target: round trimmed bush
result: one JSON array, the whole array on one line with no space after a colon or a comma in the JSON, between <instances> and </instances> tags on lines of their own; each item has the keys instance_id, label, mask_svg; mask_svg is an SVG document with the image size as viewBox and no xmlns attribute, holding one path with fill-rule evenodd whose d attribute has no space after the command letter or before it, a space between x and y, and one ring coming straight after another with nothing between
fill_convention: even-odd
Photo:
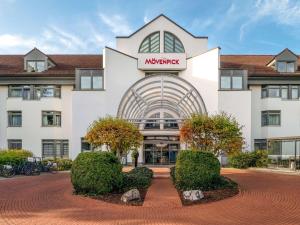
<instances>
[{"instance_id":1,"label":"round trimmed bush","mask_svg":"<svg viewBox=\"0 0 300 225\"><path fill-rule=\"evenodd\" d=\"M212 153L199 151L184 150L179 153L176 163L175 176L175 183L178 188L182 190L190 190L197 189L206 190L215 187L219 183L220 177L220 165L219 161Z\"/></svg>"},{"instance_id":2,"label":"round trimmed bush","mask_svg":"<svg viewBox=\"0 0 300 225\"><path fill-rule=\"evenodd\" d=\"M122 172L122 166L117 157L113 154L109 152L85 152L79 154L72 164L71 173L71 180L76 193L89 194L104 194L109 193L115 191L119 191L122 186L123 177Z\"/></svg>"}]
</instances>

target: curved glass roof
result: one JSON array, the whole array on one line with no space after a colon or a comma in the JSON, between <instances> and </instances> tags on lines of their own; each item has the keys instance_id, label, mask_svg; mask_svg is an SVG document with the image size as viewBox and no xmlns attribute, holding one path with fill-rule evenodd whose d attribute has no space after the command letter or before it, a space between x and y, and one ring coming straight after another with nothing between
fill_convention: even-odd
<instances>
[{"instance_id":1,"label":"curved glass roof","mask_svg":"<svg viewBox=\"0 0 300 225\"><path fill-rule=\"evenodd\" d=\"M147 118L150 113L156 110L161 109L172 112L179 117L175 119L183 119L188 117L194 113L206 113L206 108L201 96L193 86L185 80L175 75L158 74L148 76L138 81L127 90L120 103L118 111L118 116L131 121L139 121Z\"/></svg>"}]
</instances>

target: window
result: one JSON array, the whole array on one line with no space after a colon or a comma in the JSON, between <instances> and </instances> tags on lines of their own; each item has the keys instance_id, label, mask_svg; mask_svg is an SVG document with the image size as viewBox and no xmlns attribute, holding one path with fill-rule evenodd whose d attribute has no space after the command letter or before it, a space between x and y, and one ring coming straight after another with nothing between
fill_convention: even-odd
<instances>
[{"instance_id":1,"label":"window","mask_svg":"<svg viewBox=\"0 0 300 225\"><path fill-rule=\"evenodd\" d=\"M262 98L266 98L268 97L273 98L292 99L299 99L299 85L265 85L267 86L262 86Z\"/></svg>"},{"instance_id":2,"label":"window","mask_svg":"<svg viewBox=\"0 0 300 225\"><path fill-rule=\"evenodd\" d=\"M220 81L220 88L224 90L242 90L243 88L243 76L221 76Z\"/></svg>"},{"instance_id":3,"label":"window","mask_svg":"<svg viewBox=\"0 0 300 225\"><path fill-rule=\"evenodd\" d=\"M42 140L42 157L45 158L68 158L69 152L69 145L68 140Z\"/></svg>"},{"instance_id":4,"label":"window","mask_svg":"<svg viewBox=\"0 0 300 225\"><path fill-rule=\"evenodd\" d=\"M13 86L9 86L8 93L8 97L22 97L24 101L25 100L38 100L43 97L53 97L60 98L61 94L61 88L60 86L52 85L43 86L29 85L15 85Z\"/></svg>"},{"instance_id":5,"label":"window","mask_svg":"<svg viewBox=\"0 0 300 225\"><path fill-rule=\"evenodd\" d=\"M182 43L176 36L171 33L167 32L164 32L164 52L167 53L184 53L184 48Z\"/></svg>"},{"instance_id":6,"label":"window","mask_svg":"<svg viewBox=\"0 0 300 225\"><path fill-rule=\"evenodd\" d=\"M267 140L265 139L254 139L254 149L257 150L267 150Z\"/></svg>"},{"instance_id":7,"label":"window","mask_svg":"<svg viewBox=\"0 0 300 225\"><path fill-rule=\"evenodd\" d=\"M170 119L174 117L168 113L164 113L164 118L168 118L166 119L165 120L164 125L164 129L178 129L178 124L176 120L174 119Z\"/></svg>"},{"instance_id":8,"label":"window","mask_svg":"<svg viewBox=\"0 0 300 225\"><path fill-rule=\"evenodd\" d=\"M81 152L89 151L93 151L92 145L89 143L83 138L81 138Z\"/></svg>"},{"instance_id":9,"label":"window","mask_svg":"<svg viewBox=\"0 0 300 225\"><path fill-rule=\"evenodd\" d=\"M45 70L46 69L45 65L45 61L27 61L27 72L41 72Z\"/></svg>"},{"instance_id":10,"label":"window","mask_svg":"<svg viewBox=\"0 0 300 225\"><path fill-rule=\"evenodd\" d=\"M8 111L8 127L21 127L22 125L22 112L20 111Z\"/></svg>"},{"instance_id":11,"label":"window","mask_svg":"<svg viewBox=\"0 0 300 225\"><path fill-rule=\"evenodd\" d=\"M42 126L55 126L57 127L61 126L61 112L53 111L43 111L42 114Z\"/></svg>"},{"instance_id":12,"label":"window","mask_svg":"<svg viewBox=\"0 0 300 225\"><path fill-rule=\"evenodd\" d=\"M277 64L277 71L280 72L295 72L295 62L294 62L278 61Z\"/></svg>"},{"instance_id":13,"label":"window","mask_svg":"<svg viewBox=\"0 0 300 225\"><path fill-rule=\"evenodd\" d=\"M147 36L142 42L139 48L139 53L159 53L160 51L160 31L153 33Z\"/></svg>"},{"instance_id":14,"label":"window","mask_svg":"<svg viewBox=\"0 0 300 225\"><path fill-rule=\"evenodd\" d=\"M160 113L156 113L151 116L149 117L152 119L149 119L146 121L144 129L160 129L160 122L161 121L157 120L151 118L160 118Z\"/></svg>"},{"instance_id":15,"label":"window","mask_svg":"<svg viewBox=\"0 0 300 225\"><path fill-rule=\"evenodd\" d=\"M22 149L22 140L20 139L8 139L8 149Z\"/></svg>"},{"instance_id":16,"label":"window","mask_svg":"<svg viewBox=\"0 0 300 225\"><path fill-rule=\"evenodd\" d=\"M102 90L104 89L103 78L103 71L99 70L83 69L77 69L77 75L79 80L80 90Z\"/></svg>"},{"instance_id":17,"label":"window","mask_svg":"<svg viewBox=\"0 0 300 225\"><path fill-rule=\"evenodd\" d=\"M280 126L281 121L280 116L281 118L281 113L282 112L273 110L271 111L262 111L261 118L261 125L264 126Z\"/></svg>"}]
</instances>

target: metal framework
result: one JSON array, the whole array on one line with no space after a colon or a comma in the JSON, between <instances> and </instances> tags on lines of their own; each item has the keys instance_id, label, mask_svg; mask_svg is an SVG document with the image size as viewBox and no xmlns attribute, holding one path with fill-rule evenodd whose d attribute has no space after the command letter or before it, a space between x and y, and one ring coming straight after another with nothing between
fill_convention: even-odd
<instances>
[{"instance_id":1,"label":"metal framework","mask_svg":"<svg viewBox=\"0 0 300 225\"><path fill-rule=\"evenodd\" d=\"M178 122L188 117L194 113L206 113L206 108L202 98L199 93L192 84L181 78L175 75L167 74L158 74L154 75L148 76L138 81L129 88L121 100L118 111L118 117L123 118L136 123L144 123L152 115L154 111L161 110L165 111L177 116L177 118L175 118ZM159 118L161 120L168 118Z\"/></svg>"}]
</instances>

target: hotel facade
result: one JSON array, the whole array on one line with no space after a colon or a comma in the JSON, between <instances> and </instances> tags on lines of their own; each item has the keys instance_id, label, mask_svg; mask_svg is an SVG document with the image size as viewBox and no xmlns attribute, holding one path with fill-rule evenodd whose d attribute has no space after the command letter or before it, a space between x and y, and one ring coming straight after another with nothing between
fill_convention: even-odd
<instances>
[{"instance_id":1,"label":"hotel facade","mask_svg":"<svg viewBox=\"0 0 300 225\"><path fill-rule=\"evenodd\" d=\"M236 118L242 128L245 141L244 150L250 151L256 149L272 149L270 157L275 160L291 160L299 155L300 144L300 109L299 96L300 74L298 70L299 57L287 48L277 55L222 55L219 47L208 49L208 38L195 36L164 15L160 15L130 35L116 37L116 49L105 47L100 55L49 55L35 48L24 55L0 55L0 149L13 148L21 148L30 150L38 157L58 157L74 159L80 152L92 150L92 147L83 139L91 122L97 119L108 115L120 117L137 124L145 138L140 149L139 163L148 164L171 164L175 162L177 153L185 147L179 140L180 122L194 113L211 114L225 112ZM126 159L131 163L130 154Z\"/></svg>"}]
</instances>

